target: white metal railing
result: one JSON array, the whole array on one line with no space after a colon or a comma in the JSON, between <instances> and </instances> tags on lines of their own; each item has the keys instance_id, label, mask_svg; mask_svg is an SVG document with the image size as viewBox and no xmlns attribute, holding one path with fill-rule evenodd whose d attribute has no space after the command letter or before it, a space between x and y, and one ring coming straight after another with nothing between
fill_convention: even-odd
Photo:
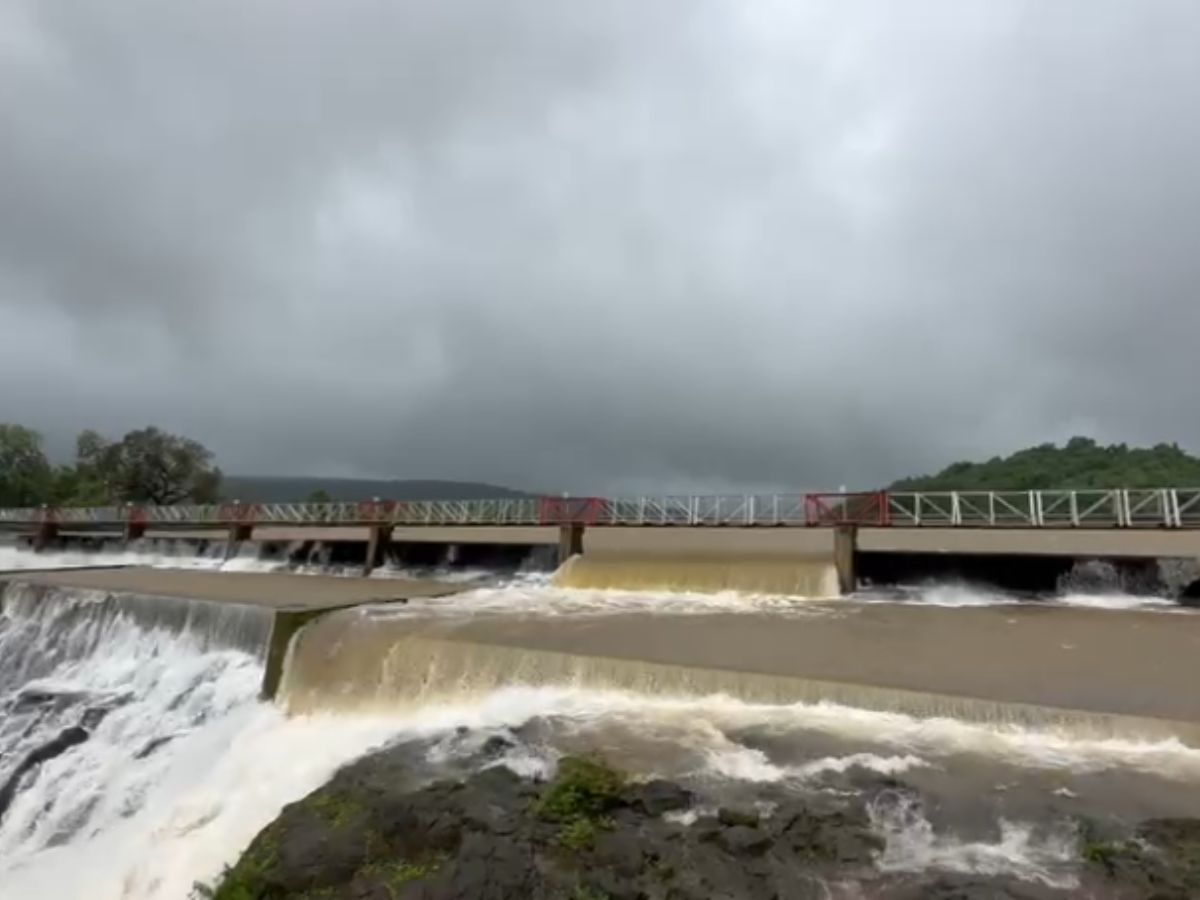
<instances>
[{"instance_id":1,"label":"white metal railing","mask_svg":"<svg viewBox=\"0 0 1200 900\"><path fill-rule=\"evenodd\" d=\"M1200 528L1200 489L1117 489L1113 490L990 492L889 493L890 525L896 527L939 527L1114 528Z\"/></svg>"},{"instance_id":2,"label":"white metal railing","mask_svg":"<svg viewBox=\"0 0 1200 900\"><path fill-rule=\"evenodd\" d=\"M1169 489L925 492L853 494L672 495L613 498L550 498L312 503L237 503L202 505L0 509L0 524L24 526L46 522L77 525L119 525L130 522L164 526L222 526L234 523L294 525L325 524L460 525L520 526L574 523L602 526L812 526L845 522L878 527L1087 528L1200 528L1200 488Z\"/></svg>"}]
</instances>

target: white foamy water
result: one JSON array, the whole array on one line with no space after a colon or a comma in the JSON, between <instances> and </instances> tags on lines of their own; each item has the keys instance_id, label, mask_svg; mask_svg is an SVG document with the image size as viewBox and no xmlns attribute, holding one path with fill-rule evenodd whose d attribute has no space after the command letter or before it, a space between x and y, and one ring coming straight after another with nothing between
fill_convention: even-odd
<instances>
[{"instance_id":1,"label":"white foamy water","mask_svg":"<svg viewBox=\"0 0 1200 900\"><path fill-rule=\"evenodd\" d=\"M932 582L923 585L882 588L859 592L852 596L852 600L870 603L890 603L958 608L1028 605L1034 603L1049 606L1064 606L1114 610L1137 610L1188 613L1192 611L1167 597L1130 594L1118 591L1102 592L1065 592L1037 599L1023 598L991 587L955 582Z\"/></svg>"},{"instance_id":2,"label":"white foamy water","mask_svg":"<svg viewBox=\"0 0 1200 900\"><path fill-rule=\"evenodd\" d=\"M319 786L336 768L388 734L393 724L374 720L286 720L276 708L257 701L262 672L259 652L220 645L255 642L253 611L174 604L178 616L160 615L150 628L137 619L144 611L87 592L45 597L9 587L0 619L0 786L10 781L29 753L48 744L65 729L84 725L88 739L27 770L16 782L11 804L0 819L0 898L185 898L196 879L212 877L288 802Z\"/></svg>"},{"instance_id":3,"label":"white foamy water","mask_svg":"<svg viewBox=\"0 0 1200 900\"><path fill-rule=\"evenodd\" d=\"M0 543L0 572L116 566L130 566L188 570L257 573L287 572L300 575L334 575L360 578L363 567L355 565L294 564L285 559L264 559L259 557L257 545L245 544L236 556L226 559L224 544L213 544L203 553L197 552L197 545L187 541L153 540L133 545L128 548L97 551L70 550L35 552L29 549ZM460 569L440 568L419 570L388 564L375 569L370 576L376 579L434 579L456 584L469 584L497 580L497 572L485 569ZM548 577L534 573L525 577L544 582Z\"/></svg>"},{"instance_id":4,"label":"white foamy water","mask_svg":"<svg viewBox=\"0 0 1200 900\"><path fill-rule=\"evenodd\" d=\"M1144 610L1186 612L1190 610L1167 598L1139 596L1117 593L1111 594L1064 594L1055 598L1055 602L1063 605L1115 610Z\"/></svg>"},{"instance_id":5,"label":"white foamy water","mask_svg":"<svg viewBox=\"0 0 1200 900\"><path fill-rule=\"evenodd\" d=\"M923 872L929 869L989 876L1011 876L1029 881L1038 881L1052 887L1070 889L1077 885L1078 842L1076 829L1059 824L1042 830L1031 824L1001 820L997 840L964 840L937 832L926 817L919 799L899 792L886 792L867 806L873 823L886 839L885 851L876 864L886 872Z\"/></svg>"},{"instance_id":6,"label":"white foamy water","mask_svg":"<svg viewBox=\"0 0 1200 900\"><path fill-rule=\"evenodd\" d=\"M1178 783L1182 792L1200 786L1200 751L1176 741L1085 740L1071 734L866 711L832 704L761 705L726 697L680 698L558 687L513 687L384 716L319 716L289 719L256 698L262 670L251 613L160 615L147 627L148 607L123 607L99 595L77 593L38 603L10 587L0 619L0 786L28 754L69 727L86 724L88 740L25 772L0 825L0 898L86 897L90 900L180 900L195 882L215 877L284 806L319 786L340 766L387 740L438 738L464 728L478 737L552 716L568 749L619 749L628 738L660 749L639 760L640 774L801 785L856 771L892 776L950 769L966 756L1030 770L1069 773L1133 772ZM871 813L888 842L880 865L894 871L937 869L1032 877L1050 884L1070 884L1066 835L1017 821L1002 823L998 839L964 841L934 830L920 808L900 797L890 806L876 804ZM562 591L533 575L511 586L470 591L440 606L454 615L477 610L578 614L663 608L678 611L778 610L805 615L816 607L810 602L720 595L636 595L610 591ZM523 775L546 775L561 747L519 744L499 761ZM735 737L749 730L800 749L816 735L821 751L784 760ZM828 738L852 750L830 753Z\"/></svg>"},{"instance_id":7,"label":"white foamy water","mask_svg":"<svg viewBox=\"0 0 1200 900\"><path fill-rule=\"evenodd\" d=\"M21 812L0 828L0 882L11 897L177 898L186 896L193 882L217 875L284 806L322 784L337 767L387 739L435 737L462 728L486 732L547 716L564 716L583 730L602 731L608 719L635 719L643 729L683 729L694 741L717 724L772 723L779 727L821 727L840 732L840 709L809 707L757 708L718 698L688 702L568 690L505 689L469 703L444 705L390 718L332 717L285 719L275 708L255 703L247 669L226 666L214 674L213 705L202 722L161 750L156 762L138 761L131 754L148 736L136 724L163 710L149 697L110 740L97 739L46 765L21 800ZM881 864L896 871L932 868L1039 877L1049 883L1064 884L1065 849L1021 825L1012 826L997 843L959 841L934 832L921 816L901 810L876 815L888 843ZM1149 762L1178 777L1200 777L1200 753L1173 745L1144 746L1072 741L1027 734L989 735L986 729L946 722L932 728L898 717L863 714L851 717L896 744L922 743L933 752L946 752L934 734L958 732L951 748L969 745L981 752L1000 750L1047 766L1118 766ZM895 774L928 763L914 755L823 757L801 766L730 766L728 754L713 753L707 774L724 778L763 781L810 778L824 772L860 767ZM67 841L53 847L53 824L30 827L40 806L63 794L76 803L97 797L100 811ZM502 761L523 775L545 775L551 768L548 755L521 748ZM703 724L687 731L685 721Z\"/></svg>"},{"instance_id":8,"label":"white foamy water","mask_svg":"<svg viewBox=\"0 0 1200 900\"><path fill-rule=\"evenodd\" d=\"M0 571L11 571L108 566L143 566L197 570L214 570L247 566L254 570L257 564L263 572L278 565L240 557L228 561L224 559L225 549L223 545L212 548L211 553L197 554L196 545L181 541L148 541L123 549L99 551L65 550L34 552L30 549L0 544Z\"/></svg>"}]
</instances>

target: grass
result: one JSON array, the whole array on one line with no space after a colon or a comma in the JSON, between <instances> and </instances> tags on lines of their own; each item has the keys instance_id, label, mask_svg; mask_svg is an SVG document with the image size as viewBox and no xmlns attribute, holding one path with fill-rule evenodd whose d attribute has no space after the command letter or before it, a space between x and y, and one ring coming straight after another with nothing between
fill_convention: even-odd
<instances>
[{"instance_id":1,"label":"grass","mask_svg":"<svg viewBox=\"0 0 1200 900\"><path fill-rule=\"evenodd\" d=\"M597 758L590 757L568 756L560 761L556 776L545 790L535 807L536 814L543 819L561 824L555 842L562 848L575 852L583 852L593 849L599 831L612 829L613 821L603 815L617 805L625 782L622 775Z\"/></svg>"},{"instance_id":2,"label":"grass","mask_svg":"<svg viewBox=\"0 0 1200 900\"><path fill-rule=\"evenodd\" d=\"M399 860L373 861L362 868L358 874L381 884L392 898L396 898L401 887L406 884L432 875L445 863L445 857L438 856L419 861Z\"/></svg>"},{"instance_id":3,"label":"grass","mask_svg":"<svg viewBox=\"0 0 1200 900\"><path fill-rule=\"evenodd\" d=\"M219 877L211 883L195 882L190 895L191 900L258 900L265 895L266 872L274 865L278 852L277 831L269 825L256 839L235 866L226 866Z\"/></svg>"},{"instance_id":4,"label":"grass","mask_svg":"<svg viewBox=\"0 0 1200 900\"><path fill-rule=\"evenodd\" d=\"M330 791L313 796L308 802L308 807L334 828L342 828L350 824L364 810L361 804L355 797L339 792Z\"/></svg>"},{"instance_id":5,"label":"grass","mask_svg":"<svg viewBox=\"0 0 1200 900\"><path fill-rule=\"evenodd\" d=\"M583 818L595 818L617 805L624 782L624 777L597 758L569 756L560 761L557 774L537 803L536 812L543 819L562 822Z\"/></svg>"}]
</instances>

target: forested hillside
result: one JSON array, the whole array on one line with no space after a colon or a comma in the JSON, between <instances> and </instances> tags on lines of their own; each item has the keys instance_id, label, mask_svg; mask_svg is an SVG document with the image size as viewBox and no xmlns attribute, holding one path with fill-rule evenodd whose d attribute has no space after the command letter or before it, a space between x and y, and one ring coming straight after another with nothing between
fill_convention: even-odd
<instances>
[{"instance_id":1,"label":"forested hillside","mask_svg":"<svg viewBox=\"0 0 1200 900\"><path fill-rule=\"evenodd\" d=\"M1200 487L1200 460L1172 444L1160 444L1150 448L1132 448L1124 444L1101 445L1089 438L1075 437L1062 446L1047 444L1022 450L1005 457L995 457L985 462L956 462L936 474L903 479L892 485L892 490L1009 490L1136 487Z\"/></svg>"}]
</instances>

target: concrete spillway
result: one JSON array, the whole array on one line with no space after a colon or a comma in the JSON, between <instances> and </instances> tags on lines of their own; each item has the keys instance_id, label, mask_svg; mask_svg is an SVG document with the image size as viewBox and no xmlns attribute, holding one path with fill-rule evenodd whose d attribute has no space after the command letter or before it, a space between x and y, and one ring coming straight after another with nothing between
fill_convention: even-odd
<instances>
[{"instance_id":1,"label":"concrete spillway","mask_svg":"<svg viewBox=\"0 0 1200 900\"><path fill-rule=\"evenodd\" d=\"M574 618L502 617L455 619L396 617L360 609L334 613L308 625L295 637L280 693L289 711L385 708L476 696L507 685L572 686L674 696L728 694L744 701L774 703L833 701L868 709L1065 729L1096 735L1134 737L1174 735L1200 747L1200 698L1193 689L1200 667L1200 621L1188 616L1058 609L935 609L885 605L852 607L815 603L812 615L619 615Z\"/></svg>"},{"instance_id":2,"label":"concrete spillway","mask_svg":"<svg viewBox=\"0 0 1200 900\"><path fill-rule=\"evenodd\" d=\"M260 621L270 620L263 693L279 697L291 712L388 708L477 695L508 685L577 686L663 696L726 694L750 702L833 701L869 709L990 722L1059 726L1095 734L1131 736L1176 735L1200 747L1200 616L1102 611L1033 605L962 609L824 601L789 606L787 614L764 611L736 614L663 612L648 604L643 611L588 615L511 612L492 605L491 612L472 614L470 594L445 602L430 598L457 590L454 586L426 582L124 569L45 573L20 576L33 592L84 588L125 596L146 617L194 620L207 605L248 611L224 620L253 623L253 642L261 641ZM819 582L829 565L811 561L804 570ZM187 598L188 606L157 602L154 597ZM378 603L403 598L411 602L398 608Z\"/></svg>"},{"instance_id":3,"label":"concrete spillway","mask_svg":"<svg viewBox=\"0 0 1200 900\"><path fill-rule=\"evenodd\" d=\"M620 555L573 556L556 574L555 583L569 588L693 592L739 591L757 594L773 594L818 598L831 598L839 595L838 573L831 559L744 556L702 557L698 558L637 555Z\"/></svg>"}]
</instances>

